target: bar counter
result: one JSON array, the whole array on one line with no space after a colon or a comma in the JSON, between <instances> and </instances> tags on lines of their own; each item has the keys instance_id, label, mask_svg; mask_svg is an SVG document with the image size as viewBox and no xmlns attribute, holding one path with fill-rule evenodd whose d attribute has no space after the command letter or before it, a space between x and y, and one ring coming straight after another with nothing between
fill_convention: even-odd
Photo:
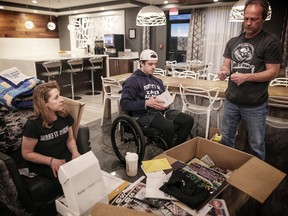
<instances>
[{"instance_id":1,"label":"bar counter","mask_svg":"<svg viewBox=\"0 0 288 216\"><path fill-rule=\"evenodd\" d=\"M44 67L42 65L43 61L61 60L62 64L62 70L68 68L67 60L72 59L82 58L84 60L83 65L84 67L90 65L88 59L92 57L100 57L104 58L103 66L103 70L97 70L97 73L95 72L94 80L95 84L95 90L101 91L102 87L101 80L100 76L110 76L109 65L109 55L94 55L89 53L71 52L65 53L60 53L37 56L31 56L13 57L5 59L0 59L0 71L13 67L17 67L21 72L28 76L36 77L42 80L47 81L47 77L41 76L41 73L45 71ZM85 70L81 73L77 73L74 77L74 87L75 93L82 91L91 91L91 71L85 71ZM59 85L61 89L61 94L68 97L71 96L71 92L70 75L66 73L62 73L61 75L53 77L51 80L56 80Z\"/></svg>"}]
</instances>

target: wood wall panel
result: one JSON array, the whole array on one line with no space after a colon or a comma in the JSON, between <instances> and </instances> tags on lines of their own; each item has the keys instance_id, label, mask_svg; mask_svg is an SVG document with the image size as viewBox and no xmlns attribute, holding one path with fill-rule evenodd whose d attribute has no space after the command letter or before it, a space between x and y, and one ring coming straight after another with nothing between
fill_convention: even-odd
<instances>
[{"instance_id":1,"label":"wood wall panel","mask_svg":"<svg viewBox=\"0 0 288 216\"><path fill-rule=\"evenodd\" d=\"M9 11L5 11L1 10L0 13L0 37L9 38L59 38L58 30L57 26L57 18L52 16L52 20L56 25L56 29L52 31L47 28L47 24L50 20L50 16L38 14L30 14L18 12ZM34 28L31 30L26 29L24 25L25 21L29 19L34 22Z\"/></svg>"}]
</instances>

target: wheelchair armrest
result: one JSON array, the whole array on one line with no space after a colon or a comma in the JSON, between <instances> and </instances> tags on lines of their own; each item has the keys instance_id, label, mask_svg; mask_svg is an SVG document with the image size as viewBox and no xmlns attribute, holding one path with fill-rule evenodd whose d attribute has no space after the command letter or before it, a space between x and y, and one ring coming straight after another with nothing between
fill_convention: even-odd
<instances>
[{"instance_id":1,"label":"wheelchair armrest","mask_svg":"<svg viewBox=\"0 0 288 216\"><path fill-rule=\"evenodd\" d=\"M88 127L84 125L80 125L78 132L77 140L76 141L79 153L82 154L83 154L91 150L90 141L90 132Z\"/></svg>"}]
</instances>

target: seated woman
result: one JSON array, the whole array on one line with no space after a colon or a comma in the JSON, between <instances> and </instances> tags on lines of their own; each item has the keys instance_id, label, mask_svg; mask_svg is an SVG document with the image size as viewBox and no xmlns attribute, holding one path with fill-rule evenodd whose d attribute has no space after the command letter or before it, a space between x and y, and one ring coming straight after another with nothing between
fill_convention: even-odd
<instances>
[{"instance_id":1,"label":"seated woman","mask_svg":"<svg viewBox=\"0 0 288 216\"><path fill-rule=\"evenodd\" d=\"M36 86L33 93L33 98L34 112L28 119L23 130L22 151L23 158L28 161L29 171L48 178L58 181L57 174L59 167L68 161L77 157L80 156L76 144L73 134L72 126L74 121L73 117L66 111L63 99L60 95L60 89L58 85L54 80L49 82Z\"/></svg>"}]
</instances>

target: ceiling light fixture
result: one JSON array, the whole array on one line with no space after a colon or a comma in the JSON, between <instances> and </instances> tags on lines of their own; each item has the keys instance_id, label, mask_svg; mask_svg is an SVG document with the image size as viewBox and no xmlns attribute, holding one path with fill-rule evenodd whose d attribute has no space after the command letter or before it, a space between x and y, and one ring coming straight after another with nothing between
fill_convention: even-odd
<instances>
[{"instance_id":1,"label":"ceiling light fixture","mask_svg":"<svg viewBox=\"0 0 288 216\"><path fill-rule=\"evenodd\" d=\"M230 12L229 19L229 21L234 22L243 22L244 18L244 14L245 4L247 0L239 0L232 8ZM271 20L272 12L271 6L268 1L267 2L269 5L269 9L266 20Z\"/></svg>"},{"instance_id":2,"label":"ceiling light fixture","mask_svg":"<svg viewBox=\"0 0 288 216\"><path fill-rule=\"evenodd\" d=\"M75 29L75 26L72 24L70 24L70 18L69 21L69 25L68 23L67 28L70 32L71 31ZM70 0L69 1L69 16L71 13L71 4Z\"/></svg>"},{"instance_id":3,"label":"ceiling light fixture","mask_svg":"<svg viewBox=\"0 0 288 216\"><path fill-rule=\"evenodd\" d=\"M56 25L52 20L51 13L51 9L50 0L49 0L49 4L50 18L50 22L48 22L47 27L48 29L52 31L56 29Z\"/></svg>"},{"instance_id":4,"label":"ceiling light fixture","mask_svg":"<svg viewBox=\"0 0 288 216\"><path fill-rule=\"evenodd\" d=\"M33 21L29 20L25 21L25 28L30 30L34 28L34 24ZM28 7L27 0L26 1L26 10L27 8L26 17L28 14Z\"/></svg>"},{"instance_id":5,"label":"ceiling light fixture","mask_svg":"<svg viewBox=\"0 0 288 216\"><path fill-rule=\"evenodd\" d=\"M151 5L151 0L150 1L150 5L144 7L138 12L136 20L136 25L139 26L159 26L166 25L166 17L164 12L158 7Z\"/></svg>"}]
</instances>

